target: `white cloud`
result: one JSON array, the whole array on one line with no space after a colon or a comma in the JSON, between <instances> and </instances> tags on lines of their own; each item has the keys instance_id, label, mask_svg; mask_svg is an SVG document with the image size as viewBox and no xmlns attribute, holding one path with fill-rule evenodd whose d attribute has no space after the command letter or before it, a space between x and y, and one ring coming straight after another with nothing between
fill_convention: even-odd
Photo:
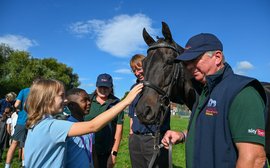
<instances>
[{"instance_id":1,"label":"white cloud","mask_svg":"<svg viewBox=\"0 0 270 168\"><path fill-rule=\"evenodd\" d=\"M69 29L78 36L86 36L90 35L91 37L95 36L96 43L99 49L106 52L118 57L127 57L136 52L140 52L144 51L143 47L145 44L143 40L142 33L143 28L146 28L149 33L155 33L155 29L152 28L152 20L144 14L136 14L132 16L128 15L122 15L116 16L109 20L91 20L84 22L78 22L71 25Z\"/></svg>"},{"instance_id":2,"label":"white cloud","mask_svg":"<svg viewBox=\"0 0 270 168\"><path fill-rule=\"evenodd\" d=\"M119 70L115 70L114 72L124 74L132 74L131 70L129 69L117 69Z\"/></svg>"},{"instance_id":3,"label":"white cloud","mask_svg":"<svg viewBox=\"0 0 270 168\"><path fill-rule=\"evenodd\" d=\"M105 22L100 20L89 20L84 22L82 21L74 23L70 26L69 27L69 31L76 35L78 37L82 37L90 35L91 37L95 34L98 34L99 32L105 24Z\"/></svg>"},{"instance_id":4,"label":"white cloud","mask_svg":"<svg viewBox=\"0 0 270 168\"><path fill-rule=\"evenodd\" d=\"M7 34L9 35L1 36L0 39L0 43L4 43L11 47L12 48L16 50L23 50L25 51L29 49L30 47L37 46L38 44L35 40L31 40L25 37L18 35L13 35Z\"/></svg>"},{"instance_id":5,"label":"white cloud","mask_svg":"<svg viewBox=\"0 0 270 168\"><path fill-rule=\"evenodd\" d=\"M254 67L250 62L246 61L240 61L242 62L238 62L237 65L236 70L235 68L235 73L238 74L244 75L247 71L253 69Z\"/></svg>"}]
</instances>

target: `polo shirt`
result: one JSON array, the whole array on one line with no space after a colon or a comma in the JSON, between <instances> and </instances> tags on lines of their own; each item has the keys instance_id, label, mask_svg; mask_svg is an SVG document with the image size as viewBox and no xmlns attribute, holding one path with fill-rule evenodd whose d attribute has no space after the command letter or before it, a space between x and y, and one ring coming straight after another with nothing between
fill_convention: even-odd
<instances>
[{"instance_id":1,"label":"polo shirt","mask_svg":"<svg viewBox=\"0 0 270 168\"><path fill-rule=\"evenodd\" d=\"M25 125L26 121L28 117L27 113L24 109L24 105L28 95L30 91L30 88L24 88L26 89L22 89L19 93L16 99L21 101L20 108L20 112L19 110L18 115L17 124L20 125Z\"/></svg>"},{"instance_id":2,"label":"polo shirt","mask_svg":"<svg viewBox=\"0 0 270 168\"><path fill-rule=\"evenodd\" d=\"M29 129L28 132L25 144L25 167L28 168L46 167L61 168L65 168L66 154L66 147L67 143L66 143L69 130L73 124L73 122L62 120L53 119L52 117L47 117L42 120L32 128Z\"/></svg>"},{"instance_id":3,"label":"polo shirt","mask_svg":"<svg viewBox=\"0 0 270 168\"><path fill-rule=\"evenodd\" d=\"M95 133L95 147L97 154L106 154L111 152L112 147L114 143L114 137L117 123L123 125L124 119L124 111L123 111L121 112L120 112L116 118L115 118L109 123L99 131ZM89 114L85 116L85 121L88 121L94 119L94 118L119 102L119 99L114 96L110 95L108 99L101 105L96 99L96 95L92 100L91 105L90 112Z\"/></svg>"},{"instance_id":4,"label":"polo shirt","mask_svg":"<svg viewBox=\"0 0 270 168\"><path fill-rule=\"evenodd\" d=\"M92 147L92 146L94 143L94 133L91 133L80 136L70 137L69 137L67 141L67 151L66 168L89 168L89 167L93 168ZM73 122L79 122L77 119L72 116L71 116L66 120Z\"/></svg>"}]
</instances>

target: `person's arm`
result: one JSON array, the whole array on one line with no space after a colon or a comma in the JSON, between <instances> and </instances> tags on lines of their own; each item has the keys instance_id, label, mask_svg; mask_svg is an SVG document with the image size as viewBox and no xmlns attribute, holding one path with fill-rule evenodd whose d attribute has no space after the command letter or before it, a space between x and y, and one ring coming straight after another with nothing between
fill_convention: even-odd
<instances>
[{"instance_id":1,"label":"person's arm","mask_svg":"<svg viewBox=\"0 0 270 168\"><path fill-rule=\"evenodd\" d=\"M20 107L21 101L22 100L17 100L19 99L16 100L14 105L15 109L19 109ZM22 109L20 109L20 110L21 110Z\"/></svg>"},{"instance_id":2,"label":"person's arm","mask_svg":"<svg viewBox=\"0 0 270 168\"><path fill-rule=\"evenodd\" d=\"M265 141L264 130L265 124L264 113L265 105L263 100L257 90L251 86L247 86L235 97L231 105L229 112L228 119L233 141L236 146L238 152L237 165L236 167L239 168L246 167L244 168L255 167L263 167L266 160L266 155L264 149ZM248 130L255 127L256 133L250 133ZM264 133L259 135L259 128Z\"/></svg>"},{"instance_id":3,"label":"person's arm","mask_svg":"<svg viewBox=\"0 0 270 168\"><path fill-rule=\"evenodd\" d=\"M132 126L133 122L133 120L134 119L130 118L130 122L129 127L130 125L129 133L130 135L133 134Z\"/></svg>"},{"instance_id":4,"label":"person's arm","mask_svg":"<svg viewBox=\"0 0 270 168\"><path fill-rule=\"evenodd\" d=\"M123 125L121 124L117 124L116 126L116 130L114 138L114 143L112 149L112 153L113 151L118 152L118 151L122 137L123 131ZM112 154L111 154L109 158L108 159L107 163L108 163L107 167L110 168L114 167L114 166L116 162L116 156Z\"/></svg>"},{"instance_id":5,"label":"person's arm","mask_svg":"<svg viewBox=\"0 0 270 168\"><path fill-rule=\"evenodd\" d=\"M142 84L138 84L130 91L126 98L121 101L111 108L107 110L90 121L81 122L77 122L72 125L68 133L68 137L83 135L88 133L100 131L99 130L102 128L109 122L114 118L128 106L134 99L139 92L141 92L143 86Z\"/></svg>"},{"instance_id":6,"label":"person's arm","mask_svg":"<svg viewBox=\"0 0 270 168\"><path fill-rule=\"evenodd\" d=\"M6 129L9 135L11 135L11 121L10 121L5 125L7 125ZM8 118L8 120L9 120L9 119Z\"/></svg>"},{"instance_id":7,"label":"person's arm","mask_svg":"<svg viewBox=\"0 0 270 168\"><path fill-rule=\"evenodd\" d=\"M236 168L261 168L265 165L266 159L266 155L264 149L264 148L262 145L253 143L245 143L241 142L243 143L236 143L236 145L238 152L239 155L237 161Z\"/></svg>"}]
</instances>

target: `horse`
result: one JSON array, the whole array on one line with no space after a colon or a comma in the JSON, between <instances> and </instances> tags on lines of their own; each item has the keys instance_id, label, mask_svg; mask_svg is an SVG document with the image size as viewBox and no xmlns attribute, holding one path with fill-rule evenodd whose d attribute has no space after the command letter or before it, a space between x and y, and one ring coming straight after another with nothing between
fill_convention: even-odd
<instances>
[{"instance_id":1,"label":"horse","mask_svg":"<svg viewBox=\"0 0 270 168\"><path fill-rule=\"evenodd\" d=\"M174 60L176 56L182 53L185 50L173 40L170 29L166 23L162 21L162 33L165 38L156 38L159 40L155 41L144 28L143 31L143 36L144 40L149 47L147 51L147 57L143 61L144 79L144 88L137 105L135 110L138 118L144 124L152 124L154 123L161 124L164 114L170 112L169 109L170 102L172 102L180 104L184 104L191 110L194 103L196 99L196 94L191 82L191 75L184 66L182 62L175 62ZM266 144L265 149L268 161L270 162L270 83L265 82L261 82L264 88L266 94L267 104L265 135L266 139L265 144Z\"/></svg>"},{"instance_id":2,"label":"horse","mask_svg":"<svg viewBox=\"0 0 270 168\"><path fill-rule=\"evenodd\" d=\"M165 22L162 22L162 33L165 38L160 38L156 41L149 35L145 28L143 30L143 36L144 40L149 47L147 51L147 57L145 57L142 63L144 72L144 85L143 92L140 97L135 108L135 112L137 116L141 123L148 125L149 124L154 125L161 126L165 117L170 111L170 101L175 102L181 104L185 104L191 109L194 102L195 102L196 96L194 89L192 88L191 77L184 65L181 62L177 63L174 62L175 58L185 50L173 40L172 37L171 32L168 26ZM158 144L154 144L154 153L151 160L149 164L149 168L152 168L154 162L155 162L157 154L162 146ZM172 167L171 151L169 149L169 166ZM160 129L155 133L155 138L158 139L160 138Z\"/></svg>"},{"instance_id":3,"label":"horse","mask_svg":"<svg viewBox=\"0 0 270 168\"><path fill-rule=\"evenodd\" d=\"M168 26L165 22L162 22L162 33L165 38L160 38L156 41L149 35L145 28L143 30L143 36L144 40L149 47L147 51L147 57L143 59L144 79L144 88L137 105L135 110L137 116L142 123L147 124L151 124L162 123L162 119L169 110L169 106L171 101L179 104L186 104L190 110L196 98L196 95L191 82L191 75L184 66L182 62L176 63L174 61L176 57L185 50L173 40L171 32Z\"/></svg>"}]
</instances>

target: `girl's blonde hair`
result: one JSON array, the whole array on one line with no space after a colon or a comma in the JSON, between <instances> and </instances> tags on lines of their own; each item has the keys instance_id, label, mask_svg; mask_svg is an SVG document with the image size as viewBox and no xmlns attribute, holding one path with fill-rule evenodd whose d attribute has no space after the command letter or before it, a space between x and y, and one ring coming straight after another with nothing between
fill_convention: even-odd
<instances>
[{"instance_id":1,"label":"girl's blonde hair","mask_svg":"<svg viewBox=\"0 0 270 168\"><path fill-rule=\"evenodd\" d=\"M63 83L57 80L53 79L39 79L33 83L30 89L30 92L26 101L25 108L28 114L28 119L26 125L27 129L31 128L38 123L42 119L44 115L50 115L56 112L55 105L55 98L60 91L65 89Z\"/></svg>"}]
</instances>

